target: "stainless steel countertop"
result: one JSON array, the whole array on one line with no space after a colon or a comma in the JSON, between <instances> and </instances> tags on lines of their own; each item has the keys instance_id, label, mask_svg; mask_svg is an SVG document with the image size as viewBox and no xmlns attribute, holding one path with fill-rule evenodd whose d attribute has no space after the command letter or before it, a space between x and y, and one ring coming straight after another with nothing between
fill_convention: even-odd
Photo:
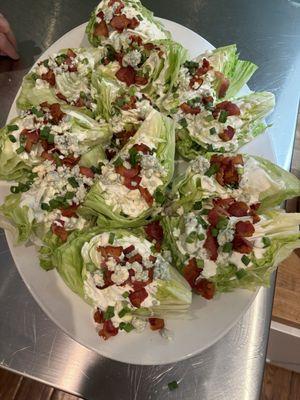
<instances>
[{"instance_id":1,"label":"stainless steel countertop","mask_svg":"<svg viewBox=\"0 0 300 400\"><path fill-rule=\"evenodd\" d=\"M34 301L18 274L7 247L4 234L0 232L0 364L4 367L91 400L113 399L122 400L156 399L213 400L225 399L236 400L247 400L258 399L262 380L270 320L274 285L269 289L262 289L250 309L230 332L215 345L201 354L182 362L165 366L142 367L123 364L103 358L73 341L54 325ZM279 165L289 168L291 158L299 97L300 55L300 5L297 1L279 0L252 1L230 0L163 0L145 0L144 4L154 10L157 15L180 23L199 33L216 46L232 43L237 43L241 56L257 63L260 67L249 85L253 90L272 90L278 99L276 109L271 119L273 123L271 131L275 151ZM38 2L31 0L1 0L0 10L9 19L17 37L22 58L18 63L3 58L0 62L0 125L4 124L11 104L24 75L37 57L51 44L69 30L87 20L90 12L98 1L66 0L43 0ZM168 392L167 383L176 379L180 382L178 390Z\"/></svg>"}]
</instances>

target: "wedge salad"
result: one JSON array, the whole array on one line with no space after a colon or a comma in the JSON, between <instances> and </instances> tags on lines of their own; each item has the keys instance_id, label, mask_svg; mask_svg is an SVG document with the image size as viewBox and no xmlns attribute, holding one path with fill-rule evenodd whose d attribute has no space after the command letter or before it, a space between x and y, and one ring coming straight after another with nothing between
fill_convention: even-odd
<instances>
[{"instance_id":1,"label":"wedge salad","mask_svg":"<svg viewBox=\"0 0 300 400\"><path fill-rule=\"evenodd\" d=\"M286 213L281 207L283 201L300 195L300 181L293 175L261 157L244 154L239 148L269 128L264 119L274 108L274 94L267 92L254 92L241 96L239 92L258 68L252 62L240 60L235 44L203 53L191 60L185 48L173 40L170 34L138 0L103 0L92 13L85 32L92 47L63 49L36 64L24 78L17 104L19 115L0 130L0 180L10 182L10 193L0 207L0 226L11 231L16 243L36 246L42 268L47 271L54 268L66 285L92 307L96 332L105 340L120 333L139 332L149 328L169 338L165 318L192 318L189 310L194 295L201 295L205 301L237 288L252 290L269 284L271 274L280 262L300 245L300 214Z\"/></svg>"}]
</instances>

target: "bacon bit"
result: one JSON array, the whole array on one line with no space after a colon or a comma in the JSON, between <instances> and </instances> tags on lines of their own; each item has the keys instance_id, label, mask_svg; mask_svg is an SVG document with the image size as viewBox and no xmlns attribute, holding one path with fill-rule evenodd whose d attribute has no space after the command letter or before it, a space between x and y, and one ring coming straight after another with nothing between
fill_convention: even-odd
<instances>
[{"instance_id":1,"label":"bacon bit","mask_svg":"<svg viewBox=\"0 0 300 400\"><path fill-rule=\"evenodd\" d=\"M109 161L112 160L115 156L117 152L114 150L110 149L106 149L105 152L106 156Z\"/></svg>"},{"instance_id":2,"label":"bacon bit","mask_svg":"<svg viewBox=\"0 0 300 400\"><path fill-rule=\"evenodd\" d=\"M96 16L100 18L100 19L104 19L104 15L103 11L99 11Z\"/></svg>"},{"instance_id":3,"label":"bacon bit","mask_svg":"<svg viewBox=\"0 0 300 400\"><path fill-rule=\"evenodd\" d=\"M64 101L68 103L67 99L62 93L58 92L57 91L56 95L59 99Z\"/></svg>"},{"instance_id":4,"label":"bacon bit","mask_svg":"<svg viewBox=\"0 0 300 400\"><path fill-rule=\"evenodd\" d=\"M69 207L64 209L61 209L61 212L62 216L70 218L73 217L78 217L76 213L77 209L78 209L79 205L73 204Z\"/></svg>"},{"instance_id":5,"label":"bacon bit","mask_svg":"<svg viewBox=\"0 0 300 400\"><path fill-rule=\"evenodd\" d=\"M212 96L203 96L202 99L202 103L205 105L211 104L215 101L214 100Z\"/></svg>"},{"instance_id":6,"label":"bacon bit","mask_svg":"<svg viewBox=\"0 0 300 400\"><path fill-rule=\"evenodd\" d=\"M185 102L180 105L181 110L186 114L190 114L195 115L199 114L201 111L200 107L196 107L194 108L190 106Z\"/></svg>"},{"instance_id":7,"label":"bacon bit","mask_svg":"<svg viewBox=\"0 0 300 400\"><path fill-rule=\"evenodd\" d=\"M211 68L208 60L204 58L202 62L202 66L198 68L195 74L197 76L201 76L207 73Z\"/></svg>"},{"instance_id":8,"label":"bacon bit","mask_svg":"<svg viewBox=\"0 0 300 400\"><path fill-rule=\"evenodd\" d=\"M215 287L214 283L204 278L200 278L202 279L197 280L196 284L194 285L194 289L197 294L199 294L208 300L212 299L215 293Z\"/></svg>"},{"instance_id":9,"label":"bacon bit","mask_svg":"<svg viewBox=\"0 0 300 400\"><path fill-rule=\"evenodd\" d=\"M217 77L220 81L219 87L218 90L218 97L221 98L225 97L226 94L230 84L230 80L225 77L224 74L218 71L215 72L215 73Z\"/></svg>"},{"instance_id":10,"label":"bacon bit","mask_svg":"<svg viewBox=\"0 0 300 400\"><path fill-rule=\"evenodd\" d=\"M106 269L104 269L103 273L104 281L104 285L100 287L99 287L96 285L97 288L104 289L110 286L114 285L114 283L111 279L111 277L113 273L113 271L110 271ZM100 265L104 268L107 268L106 263L104 266ZM117 260L119 260L118 258Z\"/></svg>"},{"instance_id":11,"label":"bacon bit","mask_svg":"<svg viewBox=\"0 0 300 400\"><path fill-rule=\"evenodd\" d=\"M150 262L155 263L157 259L158 258L152 255L149 256L149 261L152 261Z\"/></svg>"},{"instance_id":12,"label":"bacon bit","mask_svg":"<svg viewBox=\"0 0 300 400\"><path fill-rule=\"evenodd\" d=\"M143 41L141 37L136 35L131 35L130 38L133 44L133 42L134 42L138 44L140 47L143 43ZM145 46L148 44L145 44L144 47L144 48L146 48Z\"/></svg>"},{"instance_id":13,"label":"bacon bit","mask_svg":"<svg viewBox=\"0 0 300 400\"><path fill-rule=\"evenodd\" d=\"M68 232L65 230L64 225L64 221L60 220L56 220L52 223L51 228L51 230L53 234L57 235L62 241L63 242L65 242L67 240L68 236ZM59 223L60 225L56 224Z\"/></svg>"},{"instance_id":14,"label":"bacon bit","mask_svg":"<svg viewBox=\"0 0 300 400\"><path fill-rule=\"evenodd\" d=\"M105 21L103 19L100 23L96 23L94 29L93 35L97 37L107 37L109 36L109 32L108 27Z\"/></svg>"},{"instance_id":15,"label":"bacon bit","mask_svg":"<svg viewBox=\"0 0 300 400\"><path fill-rule=\"evenodd\" d=\"M82 98L78 98L75 103L75 105L74 103L75 107L83 107L85 104L83 99Z\"/></svg>"},{"instance_id":16,"label":"bacon bit","mask_svg":"<svg viewBox=\"0 0 300 400\"><path fill-rule=\"evenodd\" d=\"M115 16L114 16L110 22L110 24L112 28L117 30L120 33L130 25L131 21L131 20L127 18L124 14L119 15Z\"/></svg>"},{"instance_id":17,"label":"bacon bit","mask_svg":"<svg viewBox=\"0 0 300 400\"><path fill-rule=\"evenodd\" d=\"M138 152L140 152L144 154L148 154L151 153L151 149L146 145L142 143L138 144L136 144L132 147Z\"/></svg>"},{"instance_id":18,"label":"bacon bit","mask_svg":"<svg viewBox=\"0 0 300 400\"><path fill-rule=\"evenodd\" d=\"M26 137L25 150L28 154L31 151L33 144L37 144L39 140L39 130L30 131L24 128L20 134L21 137Z\"/></svg>"},{"instance_id":19,"label":"bacon bit","mask_svg":"<svg viewBox=\"0 0 300 400\"><path fill-rule=\"evenodd\" d=\"M253 244L249 241L239 236L235 236L232 243L233 245L233 250L243 254L248 254L252 252Z\"/></svg>"},{"instance_id":20,"label":"bacon bit","mask_svg":"<svg viewBox=\"0 0 300 400\"><path fill-rule=\"evenodd\" d=\"M248 205L244 202L240 201L237 201L235 202L229 206L228 211L228 213L232 216L236 217L240 217L247 216L249 211L249 209Z\"/></svg>"},{"instance_id":21,"label":"bacon bit","mask_svg":"<svg viewBox=\"0 0 300 400\"><path fill-rule=\"evenodd\" d=\"M132 178L125 177L123 183L129 190L137 190L142 179L142 177L138 176L136 176Z\"/></svg>"},{"instance_id":22,"label":"bacon bit","mask_svg":"<svg viewBox=\"0 0 300 400\"><path fill-rule=\"evenodd\" d=\"M128 28L133 29L134 29L138 26L140 25L140 21L137 18L133 17L130 21L129 26L128 24Z\"/></svg>"},{"instance_id":23,"label":"bacon bit","mask_svg":"<svg viewBox=\"0 0 300 400\"><path fill-rule=\"evenodd\" d=\"M80 158L80 157L75 158L74 156L70 155L66 157L65 157L61 160L62 164L63 164L70 168L77 164L79 162Z\"/></svg>"},{"instance_id":24,"label":"bacon bit","mask_svg":"<svg viewBox=\"0 0 300 400\"><path fill-rule=\"evenodd\" d=\"M231 156L232 162L232 164L237 165L244 165L244 163L243 156L240 154L238 154L236 155L232 157Z\"/></svg>"},{"instance_id":25,"label":"bacon bit","mask_svg":"<svg viewBox=\"0 0 300 400\"><path fill-rule=\"evenodd\" d=\"M123 254L126 255L134 251L135 250L135 246L133 245L128 246L127 248L123 249Z\"/></svg>"},{"instance_id":26,"label":"bacon bit","mask_svg":"<svg viewBox=\"0 0 300 400\"><path fill-rule=\"evenodd\" d=\"M142 256L140 254L136 254L132 256L126 261L131 264L135 262L137 262L141 264L142 264L143 260Z\"/></svg>"},{"instance_id":27,"label":"bacon bit","mask_svg":"<svg viewBox=\"0 0 300 400\"><path fill-rule=\"evenodd\" d=\"M122 52L118 52L120 53L115 53L115 60L119 62L117 63L121 64L119 65L122 66L122 62L124 55Z\"/></svg>"},{"instance_id":28,"label":"bacon bit","mask_svg":"<svg viewBox=\"0 0 300 400\"><path fill-rule=\"evenodd\" d=\"M107 66L111 61L109 58L105 57L102 63L103 63L103 65Z\"/></svg>"},{"instance_id":29,"label":"bacon bit","mask_svg":"<svg viewBox=\"0 0 300 400\"><path fill-rule=\"evenodd\" d=\"M165 319L155 318L149 318L148 320L150 325L150 329L154 331L163 329L165 325L164 320Z\"/></svg>"},{"instance_id":30,"label":"bacon bit","mask_svg":"<svg viewBox=\"0 0 300 400\"><path fill-rule=\"evenodd\" d=\"M207 251L209 255L210 260L215 261L217 260L218 254L218 243L217 238L212 235L211 227L209 227L207 231L207 236L203 246Z\"/></svg>"},{"instance_id":31,"label":"bacon bit","mask_svg":"<svg viewBox=\"0 0 300 400\"><path fill-rule=\"evenodd\" d=\"M203 79L201 77L195 76L193 77L192 77L190 81L189 86L192 89L197 90L202 84L203 83ZM196 82L198 85L199 86L195 89L194 86Z\"/></svg>"},{"instance_id":32,"label":"bacon bit","mask_svg":"<svg viewBox=\"0 0 300 400\"><path fill-rule=\"evenodd\" d=\"M80 173L85 176L89 178L94 178L94 173L91 168L80 166L79 169Z\"/></svg>"},{"instance_id":33,"label":"bacon bit","mask_svg":"<svg viewBox=\"0 0 300 400\"><path fill-rule=\"evenodd\" d=\"M145 232L147 236L147 239L151 241L155 240L157 243L161 243L163 240L164 234L162 226L161 226L159 221L153 221L144 227Z\"/></svg>"},{"instance_id":34,"label":"bacon bit","mask_svg":"<svg viewBox=\"0 0 300 400\"><path fill-rule=\"evenodd\" d=\"M194 288L194 287L196 280L200 275L202 271L202 269L197 267L196 259L194 258L193 258L189 260L188 264L184 267L183 271L183 275L192 288Z\"/></svg>"},{"instance_id":35,"label":"bacon bit","mask_svg":"<svg viewBox=\"0 0 300 400\"><path fill-rule=\"evenodd\" d=\"M73 59L74 57L75 59L77 55L76 54L73 50L69 48L67 51L67 57Z\"/></svg>"},{"instance_id":36,"label":"bacon bit","mask_svg":"<svg viewBox=\"0 0 300 400\"><path fill-rule=\"evenodd\" d=\"M145 76L137 76L136 74L135 79L135 84L141 86L145 86L148 82L148 78Z\"/></svg>"},{"instance_id":37,"label":"bacon bit","mask_svg":"<svg viewBox=\"0 0 300 400\"><path fill-rule=\"evenodd\" d=\"M97 309L94 314L94 319L95 323L98 323L99 324L104 322L104 315L102 311L98 308Z\"/></svg>"},{"instance_id":38,"label":"bacon bit","mask_svg":"<svg viewBox=\"0 0 300 400\"><path fill-rule=\"evenodd\" d=\"M208 216L208 220L209 222L212 227L216 227L220 219L220 217L224 217L224 216L228 217L228 214L224 208L222 207L215 206L214 208L209 211Z\"/></svg>"},{"instance_id":39,"label":"bacon bit","mask_svg":"<svg viewBox=\"0 0 300 400\"><path fill-rule=\"evenodd\" d=\"M112 246L109 245L105 246L99 246L97 247L97 251L100 252L103 258L107 258L111 256L111 257L116 258L120 257L122 253L123 249L123 247L121 246Z\"/></svg>"},{"instance_id":40,"label":"bacon bit","mask_svg":"<svg viewBox=\"0 0 300 400\"><path fill-rule=\"evenodd\" d=\"M55 162L54 158L52 153L48 153L47 151L43 151L41 155L41 158L45 160L49 160L50 161Z\"/></svg>"},{"instance_id":41,"label":"bacon bit","mask_svg":"<svg viewBox=\"0 0 300 400\"><path fill-rule=\"evenodd\" d=\"M50 150L54 148L54 144L50 143L47 142L47 140L41 139L40 138L40 142L44 150L46 151Z\"/></svg>"},{"instance_id":42,"label":"bacon bit","mask_svg":"<svg viewBox=\"0 0 300 400\"><path fill-rule=\"evenodd\" d=\"M46 101L41 103L40 102L40 107L43 108L48 108L49 110L50 104Z\"/></svg>"},{"instance_id":43,"label":"bacon bit","mask_svg":"<svg viewBox=\"0 0 300 400\"><path fill-rule=\"evenodd\" d=\"M126 67L122 67L117 71L116 76L119 81L126 83L127 86L129 86L135 83L135 79L136 75L134 68L130 66Z\"/></svg>"},{"instance_id":44,"label":"bacon bit","mask_svg":"<svg viewBox=\"0 0 300 400\"><path fill-rule=\"evenodd\" d=\"M128 131L124 130L120 132L114 133L114 136L120 140L120 144L122 148L126 143L127 143L130 138L131 137L135 135L136 131L135 129L130 130L132 131Z\"/></svg>"},{"instance_id":45,"label":"bacon bit","mask_svg":"<svg viewBox=\"0 0 300 400\"><path fill-rule=\"evenodd\" d=\"M254 226L253 225L250 221L238 221L235 226L235 234L241 237L250 237L254 234L255 230Z\"/></svg>"},{"instance_id":46,"label":"bacon bit","mask_svg":"<svg viewBox=\"0 0 300 400\"><path fill-rule=\"evenodd\" d=\"M224 129L223 132L219 133L218 136L225 142L230 141L233 137L235 133L235 129L232 127L230 126L226 126L228 127Z\"/></svg>"},{"instance_id":47,"label":"bacon bit","mask_svg":"<svg viewBox=\"0 0 300 400\"><path fill-rule=\"evenodd\" d=\"M129 295L129 299L132 305L137 308L140 308L141 304L148 296L148 294L144 287L140 289L140 290L132 292Z\"/></svg>"},{"instance_id":48,"label":"bacon bit","mask_svg":"<svg viewBox=\"0 0 300 400\"><path fill-rule=\"evenodd\" d=\"M135 177L140 173L141 169L140 165L136 165L134 166L130 169L128 169L122 165L118 165L120 166L116 166L115 169L116 173L117 173L122 176L122 177L131 179Z\"/></svg>"},{"instance_id":49,"label":"bacon bit","mask_svg":"<svg viewBox=\"0 0 300 400\"><path fill-rule=\"evenodd\" d=\"M103 327L99 332L99 336L106 340L113 336L115 336L119 333L118 332L119 329L115 327L114 326L111 320L108 320L104 321Z\"/></svg>"},{"instance_id":50,"label":"bacon bit","mask_svg":"<svg viewBox=\"0 0 300 400\"><path fill-rule=\"evenodd\" d=\"M41 79L47 81L50 85L51 86L55 86L56 82L55 76L54 72L50 69L49 70L47 73L41 75Z\"/></svg>"},{"instance_id":51,"label":"bacon bit","mask_svg":"<svg viewBox=\"0 0 300 400\"><path fill-rule=\"evenodd\" d=\"M258 223L261 219L259 216L259 215L252 211L250 211L250 215L252 216L253 225L254 224Z\"/></svg>"},{"instance_id":52,"label":"bacon bit","mask_svg":"<svg viewBox=\"0 0 300 400\"><path fill-rule=\"evenodd\" d=\"M145 287L149 285L153 280L154 270L155 269L151 268L145 271L148 271L148 277L147 281L139 281L135 280L132 282L130 283L133 285L134 291L140 290L140 289Z\"/></svg>"},{"instance_id":53,"label":"bacon bit","mask_svg":"<svg viewBox=\"0 0 300 400\"><path fill-rule=\"evenodd\" d=\"M153 200L154 201L152 196L148 190L148 189L141 186L138 187L138 188L140 192L141 195L144 199L150 208L153 204Z\"/></svg>"},{"instance_id":54,"label":"bacon bit","mask_svg":"<svg viewBox=\"0 0 300 400\"><path fill-rule=\"evenodd\" d=\"M127 110L136 109L136 103L137 99L136 96L130 96L130 101L122 106L121 109L126 111ZM120 100L120 97L119 98Z\"/></svg>"},{"instance_id":55,"label":"bacon bit","mask_svg":"<svg viewBox=\"0 0 300 400\"><path fill-rule=\"evenodd\" d=\"M48 106L49 110L52 117L52 122L56 125L62 120L65 115L65 113L61 111L61 108L59 103L55 103Z\"/></svg>"},{"instance_id":56,"label":"bacon bit","mask_svg":"<svg viewBox=\"0 0 300 400\"><path fill-rule=\"evenodd\" d=\"M259 202L255 203L251 205L250 204L250 209L254 211L257 211L261 205L261 204L262 203Z\"/></svg>"},{"instance_id":57,"label":"bacon bit","mask_svg":"<svg viewBox=\"0 0 300 400\"><path fill-rule=\"evenodd\" d=\"M235 202L235 199L233 198L226 198L224 199L220 198L217 198L213 199L213 201L214 206L216 206L221 207L227 209L231 204Z\"/></svg>"},{"instance_id":58,"label":"bacon bit","mask_svg":"<svg viewBox=\"0 0 300 400\"><path fill-rule=\"evenodd\" d=\"M214 155L211 157L210 164L212 165L216 164L219 168L218 172L216 174L216 179L220 185L224 186L227 185L233 185L238 184L241 178L237 171L236 166L235 168L236 160L240 159L240 156L230 157L225 157L222 155Z\"/></svg>"},{"instance_id":59,"label":"bacon bit","mask_svg":"<svg viewBox=\"0 0 300 400\"><path fill-rule=\"evenodd\" d=\"M230 101L224 101L216 105L215 109L219 112L219 111L224 110L226 111L228 116L237 116L241 114L239 107L235 104Z\"/></svg>"}]
</instances>

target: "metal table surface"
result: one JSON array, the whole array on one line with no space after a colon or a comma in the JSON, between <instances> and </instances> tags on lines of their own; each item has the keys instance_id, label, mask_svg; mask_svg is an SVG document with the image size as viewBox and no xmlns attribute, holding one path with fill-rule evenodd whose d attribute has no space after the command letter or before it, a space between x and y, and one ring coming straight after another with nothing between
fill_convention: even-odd
<instances>
[{"instance_id":1,"label":"metal table surface","mask_svg":"<svg viewBox=\"0 0 300 400\"><path fill-rule=\"evenodd\" d=\"M258 399L262 380L271 313L274 285L269 289L262 289L250 309L222 340L206 351L188 360L171 365L142 367L123 364L100 357L72 340L53 324L34 301L18 274L2 233L0 239L0 365L14 371L34 378L91 400L114 399L122 400L145 399L206 399L213 400L222 399L239 400ZM277 98L277 107L271 119L273 123L271 130L275 152L280 165L288 168L291 158L299 97L300 55L300 3L284 0L243 0L179 0L145 0L144 4L154 10L157 15L176 21L199 33L216 46L232 43L237 43L241 56L258 64L260 68L250 83L252 90L272 90ZM0 62L0 125L4 124L11 104L24 75L37 57L51 44L69 30L87 20L90 12L98 1L66 0L1 0L0 10L9 19L18 39L21 59L18 63L3 58ZM178 390L168 392L167 383L176 379L180 382Z\"/></svg>"}]
</instances>

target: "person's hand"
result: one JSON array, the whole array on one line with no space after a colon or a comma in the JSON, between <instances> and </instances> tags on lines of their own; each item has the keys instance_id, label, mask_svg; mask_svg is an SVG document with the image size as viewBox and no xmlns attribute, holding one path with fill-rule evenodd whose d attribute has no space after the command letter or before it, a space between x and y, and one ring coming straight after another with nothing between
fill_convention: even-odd
<instances>
[{"instance_id":1,"label":"person's hand","mask_svg":"<svg viewBox=\"0 0 300 400\"><path fill-rule=\"evenodd\" d=\"M17 45L15 37L12 31L8 22L0 12L0 55L8 56L15 60L19 59L19 56L17 52Z\"/></svg>"}]
</instances>

